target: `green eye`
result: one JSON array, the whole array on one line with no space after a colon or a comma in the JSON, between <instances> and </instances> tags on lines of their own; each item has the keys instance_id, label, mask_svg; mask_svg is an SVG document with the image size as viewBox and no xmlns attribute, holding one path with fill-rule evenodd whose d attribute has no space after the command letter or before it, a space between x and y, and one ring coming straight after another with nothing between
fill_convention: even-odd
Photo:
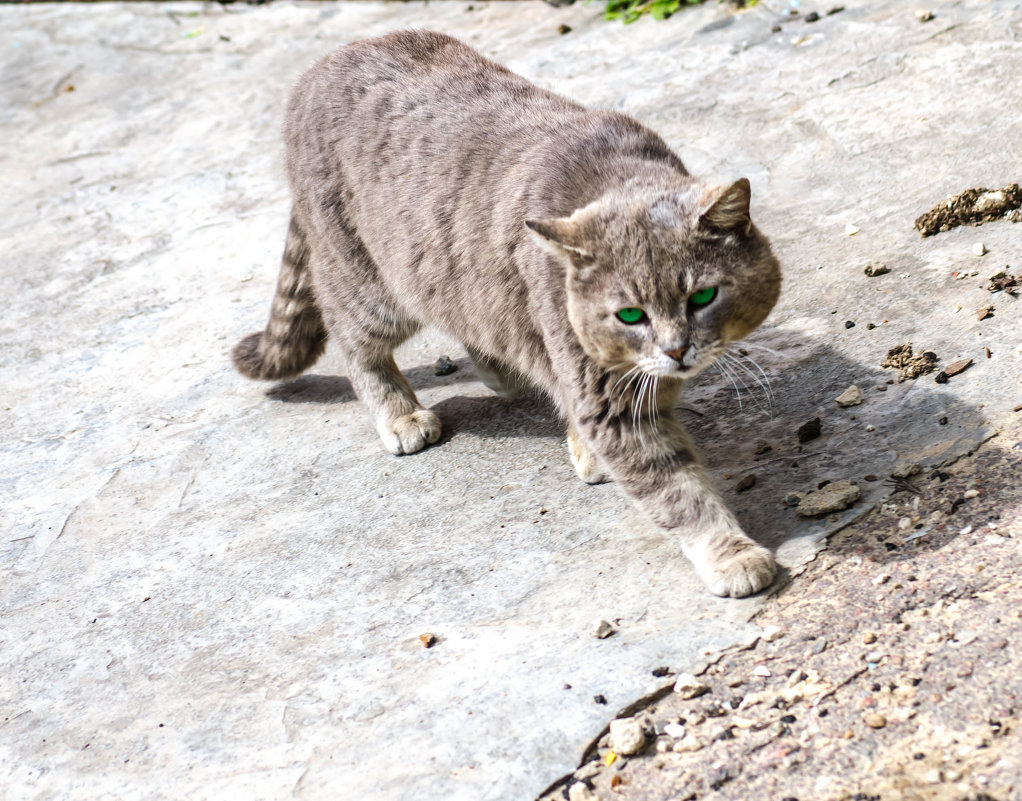
<instances>
[{"instance_id":1,"label":"green eye","mask_svg":"<svg viewBox=\"0 0 1022 801\"><path fill-rule=\"evenodd\" d=\"M616 314L619 320L627 324L636 324L645 320L646 318L645 312L641 309L637 308L625 308L619 310Z\"/></svg>"},{"instance_id":2,"label":"green eye","mask_svg":"<svg viewBox=\"0 0 1022 801\"><path fill-rule=\"evenodd\" d=\"M717 294L717 289L714 287L699 289L691 295L689 299L690 303L695 306L703 306L707 305L713 301Z\"/></svg>"}]
</instances>

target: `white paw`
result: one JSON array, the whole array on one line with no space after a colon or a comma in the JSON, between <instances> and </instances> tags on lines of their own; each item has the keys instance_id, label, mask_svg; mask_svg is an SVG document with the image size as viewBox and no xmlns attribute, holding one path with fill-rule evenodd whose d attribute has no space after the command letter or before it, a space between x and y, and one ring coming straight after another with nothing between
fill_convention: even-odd
<instances>
[{"instance_id":1,"label":"white paw","mask_svg":"<svg viewBox=\"0 0 1022 801\"><path fill-rule=\"evenodd\" d=\"M588 484L597 484L610 482L611 478L595 456L589 450L573 428L569 428L567 442L570 458L578 476Z\"/></svg>"},{"instance_id":2,"label":"white paw","mask_svg":"<svg viewBox=\"0 0 1022 801\"><path fill-rule=\"evenodd\" d=\"M711 592L719 596L744 597L758 592L769 586L776 575L777 567L773 556L769 550L746 538L739 539L729 538L723 542L712 542L705 548L686 548L686 553L692 561L700 577Z\"/></svg>"},{"instance_id":3,"label":"white paw","mask_svg":"<svg viewBox=\"0 0 1022 801\"><path fill-rule=\"evenodd\" d=\"M395 455L411 454L422 450L426 445L434 443L440 438L442 431L440 420L434 412L427 410L419 410L390 421L385 427L381 426L380 434L386 448Z\"/></svg>"}]
</instances>

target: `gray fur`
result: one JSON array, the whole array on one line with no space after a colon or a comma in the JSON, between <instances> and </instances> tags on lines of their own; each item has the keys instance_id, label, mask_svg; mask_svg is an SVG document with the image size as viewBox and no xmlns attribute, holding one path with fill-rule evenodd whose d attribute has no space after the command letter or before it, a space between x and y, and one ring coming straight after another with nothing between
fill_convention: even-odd
<instances>
[{"instance_id":1,"label":"gray fur","mask_svg":"<svg viewBox=\"0 0 1022 801\"><path fill-rule=\"evenodd\" d=\"M658 524L677 534L704 581L716 594L747 595L769 585L775 570L771 554L748 538L707 481L685 433L670 411L683 381L712 363L728 344L756 329L775 303L780 287L780 268L749 216L749 184L744 179L726 187L709 186L692 177L659 136L622 114L593 111L536 87L448 36L417 30L343 46L302 76L289 102L284 130L293 200L292 228L268 328L241 341L232 355L240 371L254 378L277 378L304 370L322 353L325 329L344 353L352 386L368 407L386 447L396 454L415 452L440 438L440 419L422 407L392 359L393 349L424 325L433 324L462 340L488 386L509 396L528 383L548 393L569 424L569 454L584 481L616 480ZM625 325L614 314L624 307L644 308L649 318L640 325ZM718 298L700 309L688 302L692 292L717 286Z\"/></svg>"}]
</instances>

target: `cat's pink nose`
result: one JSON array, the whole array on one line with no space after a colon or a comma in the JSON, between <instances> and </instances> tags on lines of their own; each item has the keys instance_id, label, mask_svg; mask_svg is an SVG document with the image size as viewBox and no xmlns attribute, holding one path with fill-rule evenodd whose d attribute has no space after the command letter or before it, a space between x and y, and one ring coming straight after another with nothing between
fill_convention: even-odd
<instances>
[{"instance_id":1,"label":"cat's pink nose","mask_svg":"<svg viewBox=\"0 0 1022 801\"><path fill-rule=\"evenodd\" d=\"M684 356L687 351L687 347L678 348L669 350L664 350L665 354L676 361L677 361L680 365Z\"/></svg>"}]
</instances>

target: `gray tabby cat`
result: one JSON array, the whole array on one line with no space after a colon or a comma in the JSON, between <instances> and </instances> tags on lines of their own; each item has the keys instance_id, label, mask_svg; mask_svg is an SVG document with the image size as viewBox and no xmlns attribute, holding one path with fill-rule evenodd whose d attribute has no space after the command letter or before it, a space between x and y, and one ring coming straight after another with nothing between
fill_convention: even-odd
<instances>
[{"instance_id":1,"label":"gray tabby cat","mask_svg":"<svg viewBox=\"0 0 1022 801\"><path fill-rule=\"evenodd\" d=\"M568 423L569 455L580 477L591 484L613 479L660 525L674 533L711 592L741 597L768 587L776 572L772 554L749 538L712 488L672 408L682 384L761 323L778 298L781 272L766 240L750 222L748 180L718 188L693 178L659 136L625 115L586 108L535 86L447 35L414 30L343 46L303 74L290 100L284 128L294 208L268 328L245 337L232 351L237 370L254 379L284 379L298 374L316 362L330 336L345 356L350 382L369 410L386 448L395 454L412 454L441 437L438 415L423 408L393 360L393 349L429 323L463 341L486 385L506 396L529 384L546 391Z\"/></svg>"}]
</instances>

